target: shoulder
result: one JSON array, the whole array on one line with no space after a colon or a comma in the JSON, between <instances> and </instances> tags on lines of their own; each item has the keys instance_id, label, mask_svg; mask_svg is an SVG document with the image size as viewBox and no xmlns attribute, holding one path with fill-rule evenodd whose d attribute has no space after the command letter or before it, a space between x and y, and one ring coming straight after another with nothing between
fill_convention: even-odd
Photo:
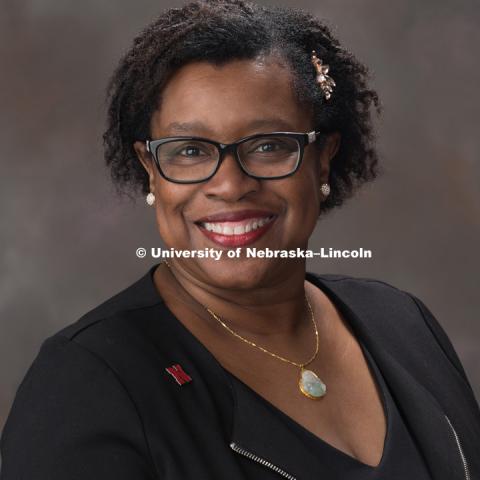
<instances>
[{"instance_id":1,"label":"shoulder","mask_svg":"<svg viewBox=\"0 0 480 480\"><path fill-rule=\"evenodd\" d=\"M333 292L340 295L345 298L356 300L358 305L363 304L369 307L383 308L402 307L409 311L414 316L425 317L427 313L431 314L423 302L415 295L408 291L382 280L368 277L358 277L350 275L328 274L319 274L308 272L307 277L314 278L327 287Z\"/></svg>"},{"instance_id":2,"label":"shoulder","mask_svg":"<svg viewBox=\"0 0 480 480\"><path fill-rule=\"evenodd\" d=\"M391 312L394 309L401 312L405 318L417 318L421 312L417 303L417 298L409 292L385 281L373 278L365 277L358 277L350 275L328 274L319 274L307 272L307 279L316 283L319 288L323 288L330 292L331 296L335 297L354 306L357 311Z\"/></svg>"},{"instance_id":3,"label":"shoulder","mask_svg":"<svg viewBox=\"0 0 480 480\"><path fill-rule=\"evenodd\" d=\"M152 268L146 275L88 312L76 321L64 327L44 340L20 384L0 439L0 448L9 472L23 471L31 467L22 465L20 456L27 454L34 458L41 478L46 478L53 465L64 474L62 478L70 478L67 469L82 468L95 476L106 465L113 462L117 466L101 478L145 478L138 473L151 468L149 449L144 436L144 427L132 379L139 371L146 372L151 366L152 348L147 341L148 336L137 332L135 320L150 317L148 311L164 304L151 279ZM135 445L136 452L143 452L142 457L123 451L125 445ZM65 464L54 457L54 451L64 456ZM70 445L74 445L79 453L71 457ZM88 449L91 442L96 442L97 450Z\"/></svg>"},{"instance_id":4,"label":"shoulder","mask_svg":"<svg viewBox=\"0 0 480 480\"><path fill-rule=\"evenodd\" d=\"M20 386L27 385L40 385L42 381L47 379L66 391L70 389L70 383L86 386L90 377L109 379L100 384L111 387L119 392L123 390L128 395L129 386L125 382L130 371L140 368L145 368L144 364L151 363L153 347L149 339L148 324L153 318L157 320L164 312L163 300L156 290L151 277L152 269L133 283L86 313L78 319L62 328L43 340L37 353ZM40 387L36 393L42 392Z\"/></svg>"},{"instance_id":5,"label":"shoulder","mask_svg":"<svg viewBox=\"0 0 480 480\"><path fill-rule=\"evenodd\" d=\"M134 317L143 316L148 309L163 304L161 297L155 290L151 277L152 268L149 272L122 290L87 312L78 319L55 332L43 340L36 356L25 376L23 383L33 378L38 379L45 379L48 375L49 379L68 377L71 381L80 380L80 385L86 385L84 381L92 374L109 376L113 381L117 374L108 360L108 345L115 345L120 337L126 337L132 334L129 330L130 319ZM105 345L104 352L99 345Z\"/></svg>"},{"instance_id":6,"label":"shoulder","mask_svg":"<svg viewBox=\"0 0 480 480\"><path fill-rule=\"evenodd\" d=\"M153 282L152 275L156 266L154 266L144 275L130 285L87 312L82 317L58 331L54 335L65 337L71 340L82 334L83 331L94 328L100 323L104 323L113 318L119 319L130 314L140 313L145 310L163 303L161 296L156 290Z\"/></svg>"},{"instance_id":7,"label":"shoulder","mask_svg":"<svg viewBox=\"0 0 480 480\"><path fill-rule=\"evenodd\" d=\"M144 472L156 470L144 434L144 426L136 404L127 388L115 370L110 367L105 360L74 341L60 335L55 335L45 340L17 390L15 398L1 434L0 443L5 478L77 478L81 471L88 479L99 475L105 479L147 478Z\"/></svg>"},{"instance_id":8,"label":"shoulder","mask_svg":"<svg viewBox=\"0 0 480 480\"><path fill-rule=\"evenodd\" d=\"M385 281L376 278L355 276L342 274L319 274L312 272L307 272L307 277L313 277L321 281L329 284L335 288L339 288L345 291L368 293L372 294L385 293L391 294L406 298L410 296L409 293Z\"/></svg>"},{"instance_id":9,"label":"shoulder","mask_svg":"<svg viewBox=\"0 0 480 480\"><path fill-rule=\"evenodd\" d=\"M348 275L307 273L310 278L315 278L337 296L353 305L359 313L375 314L385 329L391 331L394 336L399 339L403 337L412 339L418 332L422 332L422 337L426 334L441 350L451 364L471 388L463 366L455 349L443 326L433 313L417 295L379 279L364 277L357 277Z\"/></svg>"}]
</instances>

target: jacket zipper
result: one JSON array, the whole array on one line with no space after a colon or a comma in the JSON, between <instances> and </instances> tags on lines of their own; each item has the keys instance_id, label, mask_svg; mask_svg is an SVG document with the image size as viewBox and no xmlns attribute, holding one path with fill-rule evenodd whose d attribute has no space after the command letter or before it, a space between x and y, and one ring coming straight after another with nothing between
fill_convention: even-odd
<instances>
[{"instance_id":1,"label":"jacket zipper","mask_svg":"<svg viewBox=\"0 0 480 480\"><path fill-rule=\"evenodd\" d=\"M273 464L265 459L258 456L238 446L236 443L232 442L230 445L231 449L240 454L260 464L269 468L285 478L292 480L296 480L296 477L286 472L279 467Z\"/></svg>"},{"instance_id":2,"label":"jacket zipper","mask_svg":"<svg viewBox=\"0 0 480 480\"><path fill-rule=\"evenodd\" d=\"M470 472L467 460L464 454L461 444L460 439L456 431L447 415L444 414L445 417L453 433L458 449L462 462L465 474L465 480L470 480Z\"/></svg>"},{"instance_id":3,"label":"jacket zipper","mask_svg":"<svg viewBox=\"0 0 480 480\"><path fill-rule=\"evenodd\" d=\"M273 470L285 478L292 480L296 480L296 477L295 477L281 469L281 468L262 458L240 447L233 442L229 445L234 451ZM448 416L444 414L445 417L451 429L454 436L462 463L465 475L465 480L471 480L469 466L461 445L461 442L459 437Z\"/></svg>"}]
</instances>

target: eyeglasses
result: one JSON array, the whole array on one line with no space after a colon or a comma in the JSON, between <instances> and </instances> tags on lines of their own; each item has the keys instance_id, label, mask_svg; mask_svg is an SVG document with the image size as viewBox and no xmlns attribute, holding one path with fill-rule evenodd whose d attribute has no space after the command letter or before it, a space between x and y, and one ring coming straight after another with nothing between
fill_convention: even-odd
<instances>
[{"instance_id":1,"label":"eyeglasses","mask_svg":"<svg viewBox=\"0 0 480 480\"><path fill-rule=\"evenodd\" d=\"M279 132L252 135L241 139L234 143L225 144L201 137L192 137L186 136L170 137L154 140L146 140L146 147L153 157L160 174L167 180L174 183L187 184L204 182L213 177L218 170L226 154L231 151L243 172L248 176L259 179L275 179L284 178L294 174L298 169L302 160L305 146L314 142L318 139L320 132L311 131L307 133Z\"/></svg>"}]
</instances>

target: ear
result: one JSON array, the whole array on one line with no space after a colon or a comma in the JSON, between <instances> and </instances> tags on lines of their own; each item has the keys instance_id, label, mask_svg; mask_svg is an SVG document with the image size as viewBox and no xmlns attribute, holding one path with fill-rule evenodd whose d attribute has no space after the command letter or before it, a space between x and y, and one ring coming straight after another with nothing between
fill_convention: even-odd
<instances>
[{"instance_id":1,"label":"ear","mask_svg":"<svg viewBox=\"0 0 480 480\"><path fill-rule=\"evenodd\" d=\"M320 183L328 183L331 162L337 153L339 149L341 141L341 136L339 132L333 132L327 136L324 147L322 149L320 161Z\"/></svg>"},{"instance_id":2,"label":"ear","mask_svg":"<svg viewBox=\"0 0 480 480\"><path fill-rule=\"evenodd\" d=\"M145 142L140 141L136 141L133 145L135 151L139 160L142 164L146 171L149 177L149 184L150 192L154 193L155 187L155 167L152 155L147 151Z\"/></svg>"}]
</instances>

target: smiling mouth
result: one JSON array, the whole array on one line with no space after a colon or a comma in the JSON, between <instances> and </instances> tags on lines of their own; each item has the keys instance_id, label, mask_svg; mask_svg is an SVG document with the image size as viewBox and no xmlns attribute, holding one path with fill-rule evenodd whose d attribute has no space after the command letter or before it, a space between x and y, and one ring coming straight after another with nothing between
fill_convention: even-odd
<instances>
[{"instance_id":1,"label":"smiling mouth","mask_svg":"<svg viewBox=\"0 0 480 480\"><path fill-rule=\"evenodd\" d=\"M255 231L272 221L275 217L275 215L271 215L267 217L251 218L239 221L217 222L199 222L198 225L209 232L227 236L243 235L250 232Z\"/></svg>"},{"instance_id":2,"label":"smiling mouth","mask_svg":"<svg viewBox=\"0 0 480 480\"><path fill-rule=\"evenodd\" d=\"M196 222L199 229L208 239L215 243L224 247L242 247L254 243L268 231L277 217L277 215L273 215L252 217L234 220L222 221Z\"/></svg>"}]
</instances>

